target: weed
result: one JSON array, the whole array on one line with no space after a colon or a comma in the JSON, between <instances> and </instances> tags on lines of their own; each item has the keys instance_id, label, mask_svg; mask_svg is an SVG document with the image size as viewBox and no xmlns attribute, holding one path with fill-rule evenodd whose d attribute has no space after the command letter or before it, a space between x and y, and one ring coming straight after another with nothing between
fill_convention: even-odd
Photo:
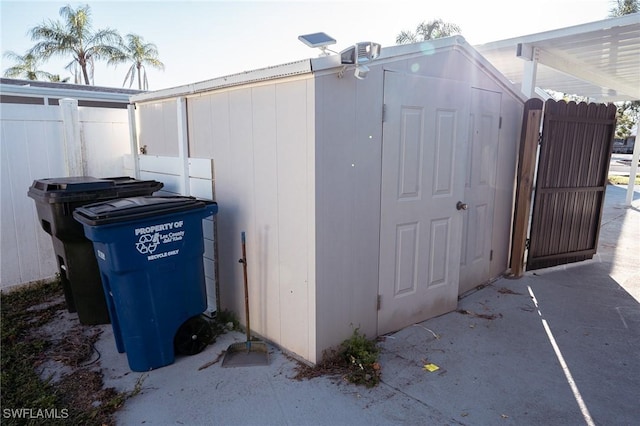
<instances>
[{"instance_id":1,"label":"weed","mask_svg":"<svg viewBox=\"0 0 640 426\"><path fill-rule=\"evenodd\" d=\"M231 330L239 330L240 328L239 321L236 316L232 311L227 310L224 310L216 312L215 321L214 325L223 330L231 328L227 325L232 325ZM222 333L217 334L223 334Z\"/></svg>"},{"instance_id":2,"label":"weed","mask_svg":"<svg viewBox=\"0 0 640 426\"><path fill-rule=\"evenodd\" d=\"M342 344L342 355L350 366L350 371L346 378L351 382L357 384L363 384L369 387L377 385L379 383L381 372L380 366L377 361L379 350L376 346L375 341L368 340L364 334L360 334L357 327L350 339L345 340Z\"/></svg>"},{"instance_id":3,"label":"weed","mask_svg":"<svg viewBox=\"0 0 640 426\"><path fill-rule=\"evenodd\" d=\"M381 376L381 369L380 365L377 361L379 350L376 346L375 341L367 339L365 335L360 333L357 327L350 338L342 342L338 348L329 350L324 353L321 361L316 366L309 366L301 364L297 367L297 373L294 378L300 380L304 378L309 379L325 375L339 375L349 382L359 385L363 385L370 387L376 386L380 382Z\"/></svg>"}]
</instances>

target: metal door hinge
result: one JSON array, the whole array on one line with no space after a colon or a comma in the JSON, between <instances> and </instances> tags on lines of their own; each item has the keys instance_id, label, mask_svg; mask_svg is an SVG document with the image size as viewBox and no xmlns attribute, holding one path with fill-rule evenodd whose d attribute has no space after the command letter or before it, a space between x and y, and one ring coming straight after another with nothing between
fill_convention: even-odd
<instances>
[{"instance_id":1,"label":"metal door hinge","mask_svg":"<svg viewBox=\"0 0 640 426\"><path fill-rule=\"evenodd\" d=\"M543 140L543 137L542 133L539 133L539 136L538 141L539 145L541 145Z\"/></svg>"},{"instance_id":2,"label":"metal door hinge","mask_svg":"<svg viewBox=\"0 0 640 426\"><path fill-rule=\"evenodd\" d=\"M381 308L381 300L382 296L380 295L378 295L377 298L377 310L380 310Z\"/></svg>"},{"instance_id":3,"label":"metal door hinge","mask_svg":"<svg viewBox=\"0 0 640 426\"><path fill-rule=\"evenodd\" d=\"M530 239L526 239L525 243L525 247L526 249L530 249Z\"/></svg>"}]
</instances>

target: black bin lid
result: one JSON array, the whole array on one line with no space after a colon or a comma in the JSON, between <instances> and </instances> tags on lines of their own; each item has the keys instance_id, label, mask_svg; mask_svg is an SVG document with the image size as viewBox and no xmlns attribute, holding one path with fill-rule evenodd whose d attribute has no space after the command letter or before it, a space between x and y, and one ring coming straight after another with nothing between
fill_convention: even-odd
<instances>
[{"instance_id":1,"label":"black bin lid","mask_svg":"<svg viewBox=\"0 0 640 426\"><path fill-rule=\"evenodd\" d=\"M184 196L140 196L115 199L91 204L75 209L73 215L76 220L85 224L92 226L104 225L113 223L124 222L147 218L151 218L155 216L171 214L202 208L208 205L217 204L213 201L198 199L194 197Z\"/></svg>"},{"instance_id":2,"label":"black bin lid","mask_svg":"<svg viewBox=\"0 0 640 426\"><path fill-rule=\"evenodd\" d=\"M100 200L100 199L143 195L148 195L159 190L163 187L163 183L153 180L139 180L126 176L119 177L97 178L89 176L76 176L72 177L65 177L38 179L34 181L28 192L28 196L38 201L54 204L59 203Z\"/></svg>"}]
</instances>

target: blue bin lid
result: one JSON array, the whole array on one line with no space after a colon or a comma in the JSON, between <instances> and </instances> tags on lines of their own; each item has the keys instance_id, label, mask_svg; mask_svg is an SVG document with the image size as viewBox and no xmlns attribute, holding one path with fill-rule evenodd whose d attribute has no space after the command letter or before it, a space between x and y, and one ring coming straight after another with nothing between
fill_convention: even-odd
<instances>
[{"instance_id":1,"label":"blue bin lid","mask_svg":"<svg viewBox=\"0 0 640 426\"><path fill-rule=\"evenodd\" d=\"M159 190L163 187L163 183L153 180L139 180L126 176L117 177L99 178L88 176L75 176L71 177L65 177L38 179L34 181L28 192L28 196L38 201L52 204L61 203L87 201L97 201L102 199L148 195Z\"/></svg>"},{"instance_id":2,"label":"blue bin lid","mask_svg":"<svg viewBox=\"0 0 640 426\"><path fill-rule=\"evenodd\" d=\"M92 226L97 226L120 222L125 222L169 214L173 214L211 206L215 207L210 214L216 214L218 205L213 201L184 196L139 196L135 197L121 198L91 204L75 209L73 215L78 222Z\"/></svg>"}]
</instances>

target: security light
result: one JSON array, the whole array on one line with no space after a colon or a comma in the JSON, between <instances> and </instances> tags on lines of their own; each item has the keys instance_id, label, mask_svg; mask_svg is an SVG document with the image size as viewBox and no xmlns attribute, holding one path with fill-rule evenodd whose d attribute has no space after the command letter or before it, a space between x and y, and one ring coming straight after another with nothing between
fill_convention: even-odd
<instances>
[{"instance_id":1,"label":"security light","mask_svg":"<svg viewBox=\"0 0 640 426\"><path fill-rule=\"evenodd\" d=\"M338 75L340 79L342 78L349 65L355 65L354 70L354 77L360 80L364 80L370 70L366 65L375 59L380 55L381 45L377 43L369 42L360 42L340 52L341 62L344 66Z\"/></svg>"},{"instance_id":2,"label":"security light","mask_svg":"<svg viewBox=\"0 0 640 426\"><path fill-rule=\"evenodd\" d=\"M361 80L365 79L367 75L370 70L366 65L357 65L355 68L354 73L354 77L360 80Z\"/></svg>"},{"instance_id":3,"label":"security light","mask_svg":"<svg viewBox=\"0 0 640 426\"><path fill-rule=\"evenodd\" d=\"M381 45L373 42L359 42L339 53L341 62L344 65L338 74L338 78L342 78L347 68L354 69L354 75L357 79L361 80L365 79L370 70L366 65L375 59L380 55ZM337 41L323 32L319 32L298 36L298 39L308 46L314 48L318 48L322 51L321 56L330 56L329 52L336 53L326 47L336 43ZM348 65L354 65L354 67L348 67Z\"/></svg>"},{"instance_id":4,"label":"security light","mask_svg":"<svg viewBox=\"0 0 640 426\"><path fill-rule=\"evenodd\" d=\"M365 64L375 59L380 55L381 45L377 43L369 42L360 42L355 44L355 45L340 52L342 64Z\"/></svg>"}]
</instances>

